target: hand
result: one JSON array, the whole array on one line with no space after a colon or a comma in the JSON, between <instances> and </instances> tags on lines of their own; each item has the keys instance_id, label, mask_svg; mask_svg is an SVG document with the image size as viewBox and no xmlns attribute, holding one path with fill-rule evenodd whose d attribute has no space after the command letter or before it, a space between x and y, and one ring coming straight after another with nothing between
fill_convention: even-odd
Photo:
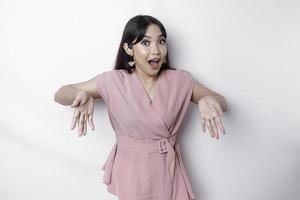
<instances>
[{"instance_id":1,"label":"hand","mask_svg":"<svg viewBox=\"0 0 300 200\"><path fill-rule=\"evenodd\" d=\"M88 94L88 93L84 91L80 91L75 98L71 106L75 108L71 126L72 131L75 127L77 122L78 126L78 136L81 137L82 135L86 135L87 129L87 122L86 124L87 118L92 130L96 129L94 128L93 119L94 105L94 101L93 97Z\"/></svg>"},{"instance_id":2,"label":"hand","mask_svg":"<svg viewBox=\"0 0 300 200\"><path fill-rule=\"evenodd\" d=\"M223 116L223 112L221 107L217 99L212 96L205 96L198 101L198 106L200 111L201 119L201 123L203 132L206 132L206 126L207 126L209 130L212 137L216 136L216 139L219 139L219 135L218 126L224 135L226 133L221 120L220 117Z\"/></svg>"}]
</instances>

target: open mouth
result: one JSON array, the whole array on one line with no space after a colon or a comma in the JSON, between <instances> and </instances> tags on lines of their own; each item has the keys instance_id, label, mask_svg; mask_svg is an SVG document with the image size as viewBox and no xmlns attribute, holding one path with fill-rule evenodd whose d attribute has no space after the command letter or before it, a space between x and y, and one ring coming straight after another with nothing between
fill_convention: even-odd
<instances>
[{"instance_id":1,"label":"open mouth","mask_svg":"<svg viewBox=\"0 0 300 200\"><path fill-rule=\"evenodd\" d=\"M148 60L148 63L151 65L158 65L158 64L160 60L160 59L157 58L155 59Z\"/></svg>"}]
</instances>

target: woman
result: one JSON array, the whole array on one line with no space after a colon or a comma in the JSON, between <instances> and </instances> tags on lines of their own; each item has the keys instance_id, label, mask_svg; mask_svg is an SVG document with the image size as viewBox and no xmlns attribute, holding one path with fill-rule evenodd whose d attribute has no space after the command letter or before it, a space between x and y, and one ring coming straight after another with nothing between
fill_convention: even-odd
<instances>
[{"instance_id":1,"label":"woman","mask_svg":"<svg viewBox=\"0 0 300 200\"><path fill-rule=\"evenodd\" d=\"M85 82L62 86L55 94L55 101L63 105L70 105L75 108L71 130L78 124L79 136L86 135L87 129L87 120L94 131L93 117L94 99L102 99L108 108L109 119L116 134L116 142L112 149L110 154L102 168L105 172L103 178L109 192L115 195L121 200L182 200L195 199L181 156L179 145L176 139L179 127L185 115L190 101L197 103L200 112L202 129L205 133L207 126L212 137L219 139L219 129L225 135L225 131L220 118L226 110L226 101L223 96L207 88L194 79L188 71L172 68L169 64L166 30L159 20L147 15L139 15L130 19L125 26L114 69L104 72Z\"/></svg>"}]
</instances>

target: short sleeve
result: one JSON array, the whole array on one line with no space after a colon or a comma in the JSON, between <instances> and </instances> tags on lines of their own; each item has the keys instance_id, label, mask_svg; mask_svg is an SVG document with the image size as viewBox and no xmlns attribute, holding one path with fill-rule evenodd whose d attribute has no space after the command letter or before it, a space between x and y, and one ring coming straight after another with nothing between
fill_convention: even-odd
<instances>
[{"instance_id":1,"label":"short sleeve","mask_svg":"<svg viewBox=\"0 0 300 200\"><path fill-rule=\"evenodd\" d=\"M109 106L111 101L111 97L109 93L110 89L110 87L112 87L111 83L112 81L112 77L113 71L106 71L101 73L96 76L96 88L98 92L101 97L101 98L107 106Z\"/></svg>"},{"instance_id":2,"label":"short sleeve","mask_svg":"<svg viewBox=\"0 0 300 200\"><path fill-rule=\"evenodd\" d=\"M191 100L192 96L193 90L196 83L196 81L193 77L192 73L191 73L188 71L181 69L179 69L180 74L181 86L186 89L188 98L190 98Z\"/></svg>"},{"instance_id":3,"label":"short sleeve","mask_svg":"<svg viewBox=\"0 0 300 200\"><path fill-rule=\"evenodd\" d=\"M189 88L193 91L194 87L196 83L196 81L193 77L192 73L188 72L187 71L188 75L188 78L190 86Z\"/></svg>"}]
</instances>

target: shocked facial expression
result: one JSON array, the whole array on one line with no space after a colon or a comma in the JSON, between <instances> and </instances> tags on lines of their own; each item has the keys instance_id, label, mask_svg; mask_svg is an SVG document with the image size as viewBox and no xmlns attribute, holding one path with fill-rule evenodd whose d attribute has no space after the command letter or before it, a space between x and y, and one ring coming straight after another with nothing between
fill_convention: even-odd
<instances>
[{"instance_id":1,"label":"shocked facial expression","mask_svg":"<svg viewBox=\"0 0 300 200\"><path fill-rule=\"evenodd\" d=\"M154 75L158 73L162 65L165 61L167 53L167 47L166 38L163 36L159 26L155 25L156 24L153 24L149 25L146 31L144 38L136 44L132 46L131 53L133 56L136 68L141 71L149 75Z\"/></svg>"}]
</instances>

